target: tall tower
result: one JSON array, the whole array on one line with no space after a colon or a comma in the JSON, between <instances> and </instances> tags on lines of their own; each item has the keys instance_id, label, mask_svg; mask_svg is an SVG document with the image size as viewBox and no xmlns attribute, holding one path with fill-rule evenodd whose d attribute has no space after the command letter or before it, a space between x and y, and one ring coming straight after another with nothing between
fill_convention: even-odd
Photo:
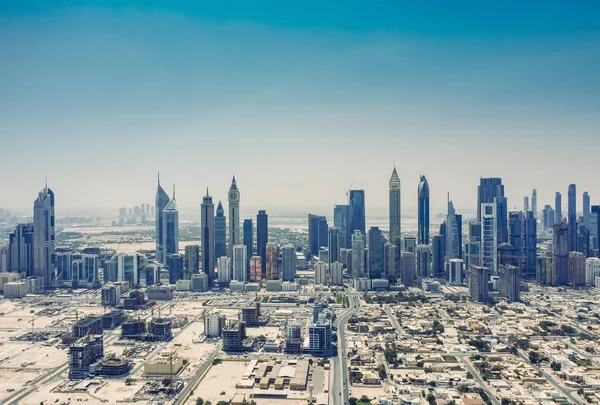
<instances>
[{"instance_id":1,"label":"tall tower","mask_svg":"<svg viewBox=\"0 0 600 405\"><path fill-rule=\"evenodd\" d=\"M244 219L243 224L243 244L246 248L247 267L249 264L249 260L253 255L254 242L253 233L253 223L252 219Z\"/></svg>"},{"instance_id":2,"label":"tall tower","mask_svg":"<svg viewBox=\"0 0 600 405\"><path fill-rule=\"evenodd\" d=\"M447 260L460 258L460 245L461 243L460 236L462 233L461 225L459 228L459 222L452 202L448 197L447 229L446 240L446 256Z\"/></svg>"},{"instance_id":3,"label":"tall tower","mask_svg":"<svg viewBox=\"0 0 600 405\"><path fill-rule=\"evenodd\" d=\"M215 227L214 204L207 188L206 196L203 197L203 201L201 205L201 228L202 270L208 277L209 285L213 285L215 277L215 272L214 274L216 260L215 257Z\"/></svg>"},{"instance_id":4,"label":"tall tower","mask_svg":"<svg viewBox=\"0 0 600 405\"><path fill-rule=\"evenodd\" d=\"M533 211L527 211L523 217L522 224L521 262L521 268L522 278L532 280L530 279L535 279L536 271L536 246L537 222L533 215Z\"/></svg>"},{"instance_id":5,"label":"tall tower","mask_svg":"<svg viewBox=\"0 0 600 405\"><path fill-rule=\"evenodd\" d=\"M343 248L349 248L351 244L350 241L350 236L348 233L348 223L349 207L347 204L343 205L334 205L334 227L337 227L340 231L340 246Z\"/></svg>"},{"instance_id":6,"label":"tall tower","mask_svg":"<svg viewBox=\"0 0 600 405\"><path fill-rule=\"evenodd\" d=\"M163 227L162 223L163 219L163 210L171 200L160 184L160 176L158 173L158 184L155 202L155 220L156 236L155 234L156 242L156 257L157 261L161 263L166 264L166 257L164 257L163 244Z\"/></svg>"},{"instance_id":7,"label":"tall tower","mask_svg":"<svg viewBox=\"0 0 600 405\"><path fill-rule=\"evenodd\" d=\"M227 256L226 228L226 218L224 214L224 210L221 201L219 201L217 207L216 211L215 224L215 233L214 237L215 245L215 258Z\"/></svg>"},{"instance_id":8,"label":"tall tower","mask_svg":"<svg viewBox=\"0 0 600 405\"><path fill-rule=\"evenodd\" d=\"M530 209L529 198L530 197L526 196L524 198L523 208L523 212L527 213Z\"/></svg>"},{"instance_id":9,"label":"tall tower","mask_svg":"<svg viewBox=\"0 0 600 405\"><path fill-rule=\"evenodd\" d=\"M590 207L591 209L590 202L590 198L588 192L584 192L583 195L583 219L585 227L589 230L590 228L590 213L591 215Z\"/></svg>"},{"instance_id":10,"label":"tall tower","mask_svg":"<svg viewBox=\"0 0 600 405\"><path fill-rule=\"evenodd\" d=\"M389 182L389 229L390 241L396 244L396 240L401 237L401 183L396 170L395 165Z\"/></svg>"},{"instance_id":11,"label":"tall tower","mask_svg":"<svg viewBox=\"0 0 600 405\"><path fill-rule=\"evenodd\" d=\"M265 210L259 210L257 217L257 251L258 255L261 259L261 274L263 280L266 276L266 249L268 241L268 216Z\"/></svg>"},{"instance_id":12,"label":"tall tower","mask_svg":"<svg viewBox=\"0 0 600 405\"><path fill-rule=\"evenodd\" d=\"M576 251L577 230L577 226L576 222L577 218L576 213L576 184L570 184L568 190L568 251L571 252Z\"/></svg>"},{"instance_id":13,"label":"tall tower","mask_svg":"<svg viewBox=\"0 0 600 405\"><path fill-rule=\"evenodd\" d=\"M497 205L494 203L483 203L481 206L481 240L480 263L489 270L489 275L496 275L497 265L497 250L498 246L497 239L497 215L496 211Z\"/></svg>"},{"instance_id":14,"label":"tall tower","mask_svg":"<svg viewBox=\"0 0 600 405\"><path fill-rule=\"evenodd\" d=\"M365 195L364 190L349 190L349 227L348 231L350 235L354 234L354 230L359 230L364 236L366 233L365 228L366 228L365 205Z\"/></svg>"},{"instance_id":15,"label":"tall tower","mask_svg":"<svg viewBox=\"0 0 600 405\"><path fill-rule=\"evenodd\" d=\"M378 227L371 227L368 232L368 243L369 255L368 253L369 261L368 278L373 279L381 279L384 275L384 251L385 239L381 231Z\"/></svg>"},{"instance_id":16,"label":"tall tower","mask_svg":"<svg viewBox=\"0 0 600 405\"><path fill-rule=\"evenodd\" d=\"M55 259L55 214L54 210L55 204L54 193L46 185L43 190L39 192L38 197L34 202L33 244L34 258L33 267L35 276L43 277L45 286L52 283L54 279Z\"/></svg>"},{"instance_id":17,"label":"tall tower","mask_svg":"<svg viewBox=\"0 0 600 405\"><path fill-rule=\"evenodd\" d=\"M556 222L560 222L562 219L562 197L560 192L556 192L555 197L555 216Z\"/></svg>"},{"instance_id":18,"label":"tall tower","mask_svg":"<svg viewBox=\"0 0 600 405\"><path fill-rule=\"evenodd\" d=\"M166 264L167 260L171 255L178 254L178 211L175 196L175 186L173 186L173 197L163 210L162 213L162 234L163 240L162 247L164 264Z\"/></svg>"},{"instance_id":19,"label":"tall tower","mask_svg":"<svg viewBox=\"0 0 600 405\"><path fill-rule=\"evenodd\" d=\"M422 174L418 188L418 244L429 245L429 231L430 209L429 185L424 175Z\"/></svg>"},{"instance_id":20,"label":"tall tower","mask_svg":"<svg viewBox=\"0 0 600 405\"><path fill-rule=\"evenodd\" d=\"M537 189L535 188L533 188L532 194L531 205L531 209L533 213L533 218L537 220L538 215L537 210Z\"/></svg>"},{"instance_id":21,"label":"tall tower","mask_svg":"<svg viewBox=\"0 0 600 405\"><path fill-rule=\"evenodd\" d=\"M233 250L233 246L240 244L240 215L239 210L240 194L236 182L234 175L232 181L229 191L228 195L229 211L229 257L232 258Z\"/></svg>"},{"instance_id":22,"label":"tall tower","mask_svg":"<svg viewBox=\"0 0 600 405\"><path fill-rule=\"evenodd\" d=\"M490 203L494 202L494 197L504 197L504 187L501 178L480 178L480 184L478 187L477 222L481 222L481 204L486 203Z\"/></svg>"}]
</instances>

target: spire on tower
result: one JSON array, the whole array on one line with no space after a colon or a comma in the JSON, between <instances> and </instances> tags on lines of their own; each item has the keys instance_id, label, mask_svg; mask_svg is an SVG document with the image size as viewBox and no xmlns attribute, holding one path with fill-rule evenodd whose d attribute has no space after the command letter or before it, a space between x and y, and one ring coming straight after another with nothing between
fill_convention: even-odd
<instances>
[{"instance_id":1,"label":"spire on tower","mask_svg":"<svg viewBox=\"0 0 600 405\"><path fill-rule=\"evenodd\" d=\"M157 174L158 180L158 184L160 187L160 173L158 170Z\"/></svg>"},{"instance_id":2,"label":"spire on tower","mask_svg":"<svg viewBox=\"0 0 600 405\"><path fill-rule=\"evenodd\" d=\"M175 199L175 184L173 184L173 199Z\"/></svg>"}]
</instances>

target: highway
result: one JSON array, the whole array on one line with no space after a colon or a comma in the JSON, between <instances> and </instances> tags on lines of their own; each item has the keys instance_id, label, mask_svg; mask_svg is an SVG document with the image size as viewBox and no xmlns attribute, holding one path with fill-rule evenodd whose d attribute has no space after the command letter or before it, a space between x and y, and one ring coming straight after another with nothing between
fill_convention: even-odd
<instances>
[{"instance_id":1,"label":"highway","mask_svg":"<svg viewBox=\"0 0 600 405\"><path fill-rule=\"evenodd\" d=\"M347 322L355 313L360 306L360 300L357 293L349 293L349 310L337 318L335 323L338 337L337 341L338 345L338 352L333 362L333 380L331 389L332 395L332 405L343 405L348 403L349 393L348 365L345 342L345 333Z\"/></svg>"}]
</instances>

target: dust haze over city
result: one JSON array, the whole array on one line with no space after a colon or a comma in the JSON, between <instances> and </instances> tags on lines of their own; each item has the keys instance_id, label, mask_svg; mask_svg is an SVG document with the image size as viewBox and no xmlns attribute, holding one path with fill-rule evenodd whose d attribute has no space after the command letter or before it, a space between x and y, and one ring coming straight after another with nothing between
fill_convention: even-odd
<instances>
[{"instance_id":1,"label":"dust haze over city","mask_svg":"<svg viewBox=\"0 0 600 405\"><path fill-rule=\"evenodd\" d=\"M0 318L0 404L124 403L222 405L492 405L600 403L600 186L596 178L600 167L600 4L582 1L431 2L238 1L205 2L109 1L12 2L0 5Z\"/></svg>"}]
</instances>

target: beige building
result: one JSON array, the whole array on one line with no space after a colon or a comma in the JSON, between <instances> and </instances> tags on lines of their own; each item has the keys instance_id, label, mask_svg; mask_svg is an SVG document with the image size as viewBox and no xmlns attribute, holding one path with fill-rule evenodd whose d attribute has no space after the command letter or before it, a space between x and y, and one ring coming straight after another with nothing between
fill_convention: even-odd
<instances>
[{"instance_id":1,"label":"beige building","mask_svg":"<svg viewBox=\"0 0 600 405\"><path fill-rule=\"evenodd\" d=\"M167 351L163 351L159 356L145 363L144 364L144 376L167 376L172 374L175 375L179 373L188 362L188 359L180 356L175 353Z\"/></svg>"}]
</instances>

